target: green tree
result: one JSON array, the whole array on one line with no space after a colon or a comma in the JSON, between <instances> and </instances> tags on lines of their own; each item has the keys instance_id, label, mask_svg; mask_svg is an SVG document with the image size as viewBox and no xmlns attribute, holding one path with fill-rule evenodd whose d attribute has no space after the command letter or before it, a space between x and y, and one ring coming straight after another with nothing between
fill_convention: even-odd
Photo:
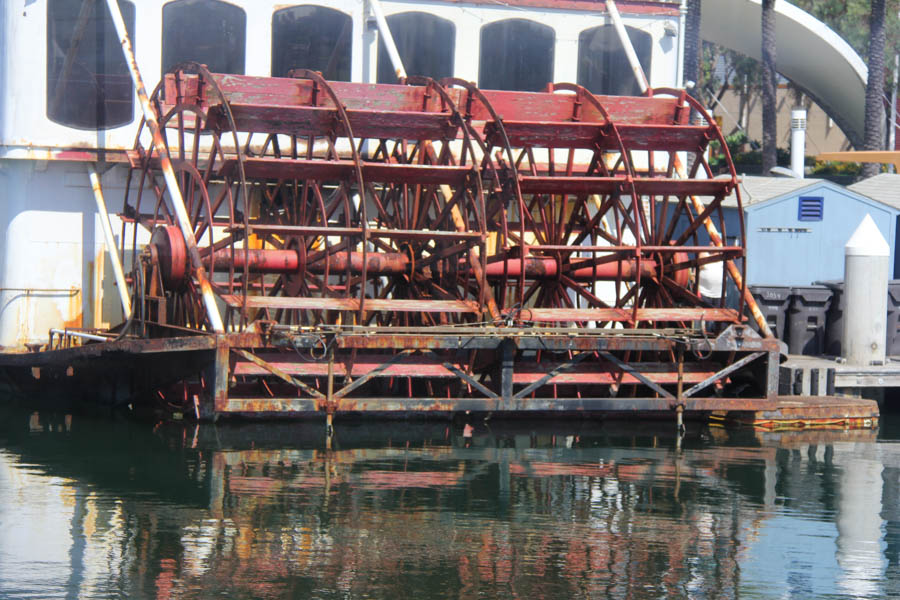
<instances>
[{"instance_id":1,"label":"green tree","mask_svg":"<svg viewBox=\"0 0 900 600\"><path fill-rule=\"evenodd\" d=\"M885 25L886 9L885 0L872 0L871 4L870 25L870 40L868 52L868 78L866 90L865 125L865 150L884 150L884 108L883 99L884 95L885 39ZM880 165L876 163L864 163L862 173L862 177L870 177L876 175L880 170Z\"/></svg>"},{"instance_id":2,"label":"green tree","mask_svg":"<svg viewBox=\"0 0 900 600\"><path fill-rule=\"evenodd\" d=\"M796 5L823 21L844 39L862 56L871 56L874 49L876 58L880 53L880 64L874 67L869 58L869 71L881 74L885 80L883 86L894 86L892 70L885 70L892 62L892 57L900 51L900 0L880 0L877 7L871 0L792 0ZM880 16L883 5L884 17L877 20L883 29L884 38L883 51L878 51L877 44L873 47L876 36L872 26L873 8L877 8ZM877 85L876 79L870 78L867 82L867 122L870 116L875 120L876 110L875 90L870 90L870 84ZM884 95L880 95L881 105L887 100ZM869 141L864 141L864 147L869 148ZM884 142L880 142L876 149L880 149ZM879 125L878 130L883 132L883 125ZM869 136L867 123L866 140ZM869 167L870 172L877 167Z\"/></svg>"},{"instance_id":3,"label":"green tree","mask_svg":"<svg viewBox=\"0 0 900 600\"><path fill-rule=\"evenodd\" d=\"M738 94L739 102L738 114L736 118L741 128L746 129L750 111L753 100L760 92L762 80L762 72L760 63L754 59L729 49L722 55L728 66L726 72L732 87Z\"/></svg>"},{"instance_id":4,"label":"green tree","mask_svg":"<svg viewBox=\"0 0 900 600\"><path fill-rule=\"evenodd\" d=\"M866 55L869 46L870 34L869 25L871 6L871 0L792 0L792 3L808 12L826 24L837 33L862 56ZM885 30L886 40L886 48L893 52L900 50L900 20L897 15L900 10L900 0L886 0Z\"/></svg>"}]
</instances>

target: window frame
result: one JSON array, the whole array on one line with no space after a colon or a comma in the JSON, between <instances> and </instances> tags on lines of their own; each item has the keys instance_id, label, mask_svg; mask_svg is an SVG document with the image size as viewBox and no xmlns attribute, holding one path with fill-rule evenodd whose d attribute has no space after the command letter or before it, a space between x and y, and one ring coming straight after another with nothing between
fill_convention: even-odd
<instances>
[{"instance_id":1,"label":"window frame","mask_svg":"<svg viewBox=\"0 0 900 600\"><path fill-rule=\"evenodd\" d=\"M558 42L557 31L553 26L531 19L515 17L497 20L484 24L479 31L478 81L478 87L485 89L494 89L510 91L542 91L545 85L554 81L556 50ZM505 87L497 86L485 81L485 40L486 32L503 24L520 24L528 24L536 30L542 30L550 33L549 44L549 52L544 54L547 58L548 74L545 81L536 89L529 87Z\"/></svg>"},{"instance_id":2,"label":"window frame","mask_svg":"<svg viewBox=\"0 0 900 600\"><path fill-rule=\"evenodd\" d=\"M640 95L640 90L628 64L624 49L612 23L606 23L581 30L578 34L576 54L576 82L593 93L599 95ZM624 61L622 71L626 71L630 78L632 88L623 94L613 93L609 81L614 73L603 73L602 84L596 90L592 88L588 79L592 71L584 65L582 50L583 46L589 45L593 37L600 31L610 32L610 39L615 40L618 48L611 53L622 53ZM640 64L647 77L651 76L653 61L653 51L654 41L652 33L637 27L625 25L625 29ZM646 65L641 59L641 51L646 42ZM638 35L632 37L632 32Z\"/></svg>"},{"instance_id":3,"label":"window frame","mask_svg":"<svg viewBox=\"0 0 900 600\"><path fill-rule=\"evenodd\" d=\"M305 68L323 71L323 76L327 79L342 81L352 81L353 59L354 29L356 28L352 14L345 12L334 7L311 3L305 3L281 7L272 12L269 20L270 50L270 77L286 77L288 71L297 68ZM322 69L318 69L316 64L305 67L293 66L286 69L279 68L281 62L287 62L287 58L279 61L276 57L278 38L276 34L276 21L280 15L284 15L296 10L305 8L311 8L321 11L325 11L329 14L342 17L342 26L338 36L343 32L344 28L349 24L347 36L347 53L344 57L346 64L336 66L336 73L341 76L341 66L346 66L346 78L340 76L332 77ZM341 42L342 38L338 37L335 43ZM300 17L307 19L314 17Z\"/></svg>"},{"instance_id":4,"label":"window frame","mask_svg":"<svg viewBox=\"0 0 900 600\"><path fill-rule=\"evenodd\" d=\"M450 45L436 44L440 48L448 48L449 59L445 73L432 73L426 75L438 80L444 77L452 77L455 72L455 58L457 27L452 20L421 10L410 10L387 15L386 20L394 38L398 53L403 61L404 67L409 76L422 75L417 68L415 55L410 61L408 54L402 46L404 45L402 34L397 34L398 29L392 23L396 23L398 18L412 18L416 16L427 19L436 25L449 26ZM397 83L394 69L386 50L384 40L379 36L375 73L377 83ZM390 73L390 77L382 77L382 75Z\"/></svg>"},{"instance_id":5,"label":"window frame","mask_svg":"<svg viewBox=\"0 0 900 600\"><path fill-rule=\"evenodd\" d=\"M74 10L78 2L66 0L47 0L45 19L45 44L46 54L44 62L45 74L44 115L52 123L73 129L89 131L104 131L126 126L135 121L135 93L130 72L105 3L96 2L88 23L93 22L98 29L102 18L103 34L101 42L110 55L110 64L105 63L103 71L90 69L89 65L73 55L68 77L64 79L66 62L72 50L71 38L75 36L74 25L69 34L69 43L63 55L63 61L56 73L55 50L63 51L57 43L61 32L55 28L61 23L68 23L69 19L54 18L54 11L62 11L69 3ZM64 89L77 83L72 80L71 68L77 61L84 66L84 70L94 79L95 95L73 94L82 99L85 109L90 101L94 103L93 119L77 117L69 119L54 105L71 90ZM138 12L135 0L117 0L133 49L137 46L136 33ZM123 95L119 98L111 97L104 85L97 82L100 77L121 77L123 90L127 87L127 99ZM122 116L110 117L110 104L127 105L127 118L122 108ZM102 100L104 120L100 121L99 106ZM103 17L96 13L98 9L104 12ZM80 114L89 114L84 109ZM99 48L95 48L95 59Z\"/></svg>"},{"instance_id":6,"label":"window frame","mask_svg":"<svg viewBox=\"0 0 900 600\"><path fill-rule=\"evenodd\" d=\"M204 3L209 3L226 7L234 11L239 11L242 18L242 42L240 46L240 70L220 69L210 65L206 62L211 72L219 72L233 74L246 74L247 38L247 14L244 8L233 3L222 0L168 0L162 4L160 11L161 25L160 38L161 42L160 51L160 64L161 74L165 75L168 69L182 62L190 61L203 63L203 60L187 59L179 60L167 65L165 54L167 48L171 48L172 44L166 37L168 29L166 25L166 9L175 9L182 6L187 7Z\"/></svg>"}]
</instances>

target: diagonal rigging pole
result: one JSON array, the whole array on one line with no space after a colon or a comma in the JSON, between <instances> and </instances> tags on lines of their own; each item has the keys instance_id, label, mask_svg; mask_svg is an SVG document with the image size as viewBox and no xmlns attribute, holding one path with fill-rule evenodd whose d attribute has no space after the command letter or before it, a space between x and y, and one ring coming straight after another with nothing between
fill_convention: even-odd
<instances>
[{"instance_id":1,"label":"diagonal rigging pole","mask_svg":"<svg viewBox=\"0 0 900 600\"><path fill-rule=\"evenodd\" d=\"M93 164L87 163L86 167L91 184L104 237L107 253L111 261L125 320L131 319L132 310L127 285L119 255L116 249L115 241L109 221L109 215L103 195L100 179Z\"/></svg>"},{"instance_id":2,"label":"diagonal rigging pole","mask_svg":"<svg viewBox=\"0 0 900 600\"><path fill-rule=\"evenodd\" d=\"M215 332L224 332L224 327L212 288L201 260L195 236L162 134L139 71L125 24L118 6L117 0L106 0L123 52L145 120L152 134L153 144L158 155L169 195L171 199L178 223L188 249L194 276L200 287L205 308L210 325Z\"/></svg>"},{"instance_id":3,"label":"diagonal rigging pole","mask_svg":"<svg viewBox=\"0 0 900 600\"><path fill-rule=\"evenodd\" d=\"M606 0L605 4L617 34L621 42L630 66L640 89L641 93L646 93L650 86L647 78L640 63L626 30L616 6L614 0Z\"/></svg>"},{"instance_id":4,"label":"diagonal rigging pole","mask_svg":"<svg viewBox=\"0 0 900 600\"><path fill-rule=\"evenodd\" d=\"M633 72L642 93L646 93L649 88L648 81L639 61L616 8L614 0L606 0L606 6L612 20ZM730 258L725 261L727 271L739 289L744 290L744 299L748 306L754 319L765 336L769 337L773 335L762 313L748 288L743 285L743 279L739 270ZM708 214L704 219L704 224L711 241L716 246L722 247L724 245L720 235ZM700 216L705 209L699 199L694 196L690 196L690 201ZM679 176L684 178L686 174L682 164L676 155L675 160L675 166Z\"/></svg>"},{"instance_id":5,"label":"diagonal rigging pole","mask_svg":"<svg viewBox=\"0 0 900 600\"><path fill-rule=\"evenodd\" d=\"M744 299L748 306L755 321L764 335L768 337L773 334L765 318L748 287L745 287L742 275L732 259L727 259L725 263L727 271L738 289L744 290ZM716 246L723 247L724 243L712 220L708 216L703 220L711 242ZM695 196L688 196L697 214L702 214L704 207L701 201ZM674 165L680 177L685 177L685 171L681 162L676 155Z\"/></svg>"},{"instance_id":6,"label":"diagonal rigging pole","mask_svg":"<svg viewBox=\"0 0 900 600\"><path fill-rule=\"evenodd\" d=\"M375 19L379 31L383 39L389 57L398 79L403 80L407 78L407 73L403 64L391 32L386 20L381 6L379 0L368 0L368 4Z\"/></svg>"}]
</instances>

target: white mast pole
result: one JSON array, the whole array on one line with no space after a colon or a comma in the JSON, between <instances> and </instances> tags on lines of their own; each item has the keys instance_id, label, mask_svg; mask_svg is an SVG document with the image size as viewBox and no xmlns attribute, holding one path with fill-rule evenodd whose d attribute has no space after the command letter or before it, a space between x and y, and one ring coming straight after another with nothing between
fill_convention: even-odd
<instances>
[{"instance_id":1,"label":"white mast pole","mask_svg":"<svg viewBox=\"0 0 900 600\"><path fill-rule=\"evenodd\" d=\"M106 0L133 82L146 123L152 134L153 143L159 158L167 188L176 214L176 218L189 252L194 275L200 287L204 304L211 327L216 332L224 332L224 327L213 292L200 256L193 230L159 125L151 105L137 65L126 27L116 0Z\"/></svg>"}]
</instances>

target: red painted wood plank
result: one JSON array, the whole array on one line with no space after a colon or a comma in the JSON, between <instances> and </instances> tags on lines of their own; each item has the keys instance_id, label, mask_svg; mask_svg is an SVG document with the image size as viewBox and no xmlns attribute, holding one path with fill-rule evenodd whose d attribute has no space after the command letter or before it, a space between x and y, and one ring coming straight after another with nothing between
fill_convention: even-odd
<instances>
[{"instance_id":1,"label":"red painted wood plank","mask_svg":"<svg viewBox=\"0 0 900 600\"><path fill-rule=\"evenodd\" d=\"M454 373L442 366L441 362L449 362L461 370L465 370L466 366L428 356L407 356L401 361L388 367L377 376L384 377L427 377L446 378L457 377ZM295 376L327 376L328 364L324 361L315 362L301 359L296 353L256 353L259 357L283 372ZM371 355L359 354L354 360L349 371L349 375L355 378L368 374L391 358L391 355ZM263 376L272 375L268 370L248 361L238 360L234 365L233 374L247 376ZM348 376L348 363L336 361L333 368L335 376Z\"/></svg>"},{"instance_id":2,"label":"red painted wood plank","mask_svg":"<svg viewBox=\"0 0 900 600\"><path fill-rule=\"evenodd\" d=\"M356 311L360 309L360 303L358 298L321 298L248 296L246 308L290 309L303 310L343 310ZM479 312L477 303L472 301L392 299L365 299L365 310L379 311L475 313ZM242 298L238 295L225 294L221 296L228 305L234 307L242 307Z\"/></svg>"},{"instance_id":3,"label":"red painted wood plank","mask_svg":"<svg viewBox=\"0 0 900 600\"><path fill-rule=\"evenodd\" d=\"M611 321L616 322L624 322L631 321L633 313L631 309L604 308L590 309L544 309L533 308L522 310L519 314L521 319L528 321L541 322ZM646 308L637 310L637 320L649 322L665 322L711 321L739 322L739 317L737 311L732 309L708 308Z\"/></svg>"},{"instance_id":4,"label":"red painted wood plank","mask_svg":"<svg viewBox=\"0 0 900 600\"><path fill-rule=\"evenodd\" d=\"M321 181L338 180L354 180L356 175L353 160L315 160L261 157L244 159L244 168L246 176L250 178L294 179L309 179ZM364 181L376 183L420 184L424 185L435 184L457 185L463 181L467 175L474 172L472 167L458 166L381 163L364 163L361 167ZM223 162L220 172L224 177L235 172L237 165L237 159L228 159Z\"/></svg>"}]
</instances>

